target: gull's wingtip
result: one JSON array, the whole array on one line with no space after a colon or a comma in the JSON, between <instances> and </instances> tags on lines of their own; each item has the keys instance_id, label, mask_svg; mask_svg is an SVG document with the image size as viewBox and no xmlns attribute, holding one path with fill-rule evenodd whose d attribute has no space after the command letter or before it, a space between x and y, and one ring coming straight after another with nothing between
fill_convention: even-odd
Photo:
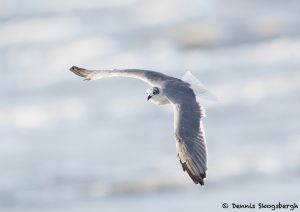
<instances>
[{"instance_id":1,"label":"gull's wingtip","mask_svg":"<svg viewBox=\"0 0 300 212\"><path fill-rule=\"evenodd\" d=\"M75 74L86 79L86 80L90 80L87 78L90 73L90 71L85 70L87 69L76 67L78 66L72 66L69 70Z\"/></svg>"},{"instance_id":2,"label":"gull's wingtip","mask_svg":"<svg viewBox=\"0 0 300 212\"><path fill-rule=\"evenodd\" d=\"M204 180L206 177L206 172L205 172L198 174L194 174L187 164L186 162L182 162L179 156L180 155L178 155L180 163L181 163L184 173L186 171L195 184L199 184L200 186L204 186Z\"/></svg>"},{"instance_id":3,"label":"gull's wingtip","mask_svg":"<svg viewBox=\"0 0 300 212\"><path fill-rule=\"evenodd\" d=\"M78 68L75 66L73 66L68 70L73 71L73 69L74 69Z\"/></svg>"},{"instance_id":4,"label":"gull's wingtip","mask_svg":"<svg viewBox=\"0 0 300 212\"><path fill-rule=\"evenodd\" d=\"M80 68L76 66L72 66L69 70L73 72L79 69L80 69Z\"/></svg>"},{"instance_id":5,"label":"gull's wingtip","mask_svg":"<svg viewBox=\"0 0 300 212\"><path fill-rule=\"evenodd\" d=\"M82 70L86 70L85 69L77 67L78 66L72 66L69 70L74 73L76 74L81 72Z\"/></svg>"}]
</instances>

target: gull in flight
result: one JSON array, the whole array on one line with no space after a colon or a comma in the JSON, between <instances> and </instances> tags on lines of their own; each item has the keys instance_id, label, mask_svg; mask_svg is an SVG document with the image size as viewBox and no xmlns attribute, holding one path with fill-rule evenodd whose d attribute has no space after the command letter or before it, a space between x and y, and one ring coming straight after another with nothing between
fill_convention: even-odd
<instances>
[{"instance_id":1,"label":"gull in flight","mask_svg":"<svg viewBox=\"0 0 300 212\"><path fill-rule=\"evenodd\" d=\"M174 134L176 142L176 150L184 172L185 170L194 182L196 184L204 185L204 178L206 178L207 164L207 149L204 130L203 128L202 119L205 115L204 108L200 105L197 97L203 97L209 99L214 100L215 96L208 91L197 78L195 78L189 71L184 75L182 79L175 78L158 72L146 70L133 69L115 70L88 70L74 66L69 69L75 74L88 80L94 80L111 77L127 77L139 79L144 81L153 87L146 91L147 95L147 100L158 105L171 104L174 111Z\"/></svg>"}]
</instances>

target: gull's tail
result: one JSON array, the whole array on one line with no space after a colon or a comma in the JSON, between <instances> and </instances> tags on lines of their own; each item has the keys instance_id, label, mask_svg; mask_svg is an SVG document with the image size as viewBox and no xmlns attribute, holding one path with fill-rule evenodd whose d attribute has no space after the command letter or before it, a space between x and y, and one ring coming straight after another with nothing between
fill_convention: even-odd
<instances>
[{"instance_id":1,"label":"gull's tail","mask_svg":"<svg viewBox=\"0 0 300 212\"><path fill-rule=\"evenodd\" d=\"M216 96L205 87L192 73L188 71L189 72L186 72L182 78L182 80L190 84L191 86L191 87L195 93L195 94L197 97L213 101L217 101L218 100Z\"/></svg>"}]
</instances>

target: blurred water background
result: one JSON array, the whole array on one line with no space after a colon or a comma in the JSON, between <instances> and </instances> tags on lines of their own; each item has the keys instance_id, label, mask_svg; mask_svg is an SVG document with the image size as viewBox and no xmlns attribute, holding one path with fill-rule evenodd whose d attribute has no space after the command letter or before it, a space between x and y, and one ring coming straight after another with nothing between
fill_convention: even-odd
<instances>
[{"instance_id":1,"label":"blurred water background","mask_svg":"<svg viewBox=\"0 0 300 212\"><path fill-rule=\"evenodd\" d=\"M295 0L243 0L186 0L153 0L70 1L48 0L0 0L0 211L6 212L65 211L131 211L224 211L221 206L223 202L248 203L295 203L300 199L300 2ZM219 98L219 103L202 101L208 112L205 122L209 154L209 169L205 187L196 186L182 170L176 155L173 134L173 115L171 106L159 107L146 102L145 90L150 86L134 79L107 79L100 81L84 82L67 70L73 65L93 69L136 68L160 71L179 78L188 70L192 72Z\"/></svg>"}]
</instances>

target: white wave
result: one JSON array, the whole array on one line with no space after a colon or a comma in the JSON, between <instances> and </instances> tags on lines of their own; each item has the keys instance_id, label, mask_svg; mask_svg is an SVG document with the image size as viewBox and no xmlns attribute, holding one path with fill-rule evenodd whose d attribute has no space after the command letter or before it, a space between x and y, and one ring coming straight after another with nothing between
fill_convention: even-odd
<instances>
[{"instance_id":1,"label":"white wave","mask_svg":"<svg viewBox=\"0 0 300 212\"><path fill-rule=\"evenodd\" d=\"M81 100L77 99L68 99L63 101L54 103L38 104L27 104L19 105L9 109L8 108L0 110L0 126L5 127L13 127L23 129L32 129L41 128L54 123L60 120L72 120L77 119L83 116L86 112L86 106Z\"/></svg>"},{"instance_id":2,"label":"white wave","mask_svg":"<svg viewBox=\"0 0 300 212\"><path fill-rule=\"evenodd\" d=\"M265 98L272 96L276 96L283 95L290 92L298 92L300 88L300 71L292 73L280 74L275 74L271 76L258 77L254 79L243 80L239 81L233 81L209 86L210 90L214 92L218 97L221 102L215 103L206 103L210 106L218 106L218 103L224 105L228 105L237 103L242 102L257 102Z\"/></svg>"},{"instance_id":3,"label":"white wave","mask_svg":"<svg viewBox=\"0 0 300 212\"><path fill-rule=\"evenodd\" d=\"M0 45L5 46L9 45L14 46L19 45L38 44L56 42L61 41L66 38L70 36L79 30L79 26L74 20L64 17L45 17L47 18L17 19L13 19L3 23L0 29Z\"/></svg>"}]
</instances>

